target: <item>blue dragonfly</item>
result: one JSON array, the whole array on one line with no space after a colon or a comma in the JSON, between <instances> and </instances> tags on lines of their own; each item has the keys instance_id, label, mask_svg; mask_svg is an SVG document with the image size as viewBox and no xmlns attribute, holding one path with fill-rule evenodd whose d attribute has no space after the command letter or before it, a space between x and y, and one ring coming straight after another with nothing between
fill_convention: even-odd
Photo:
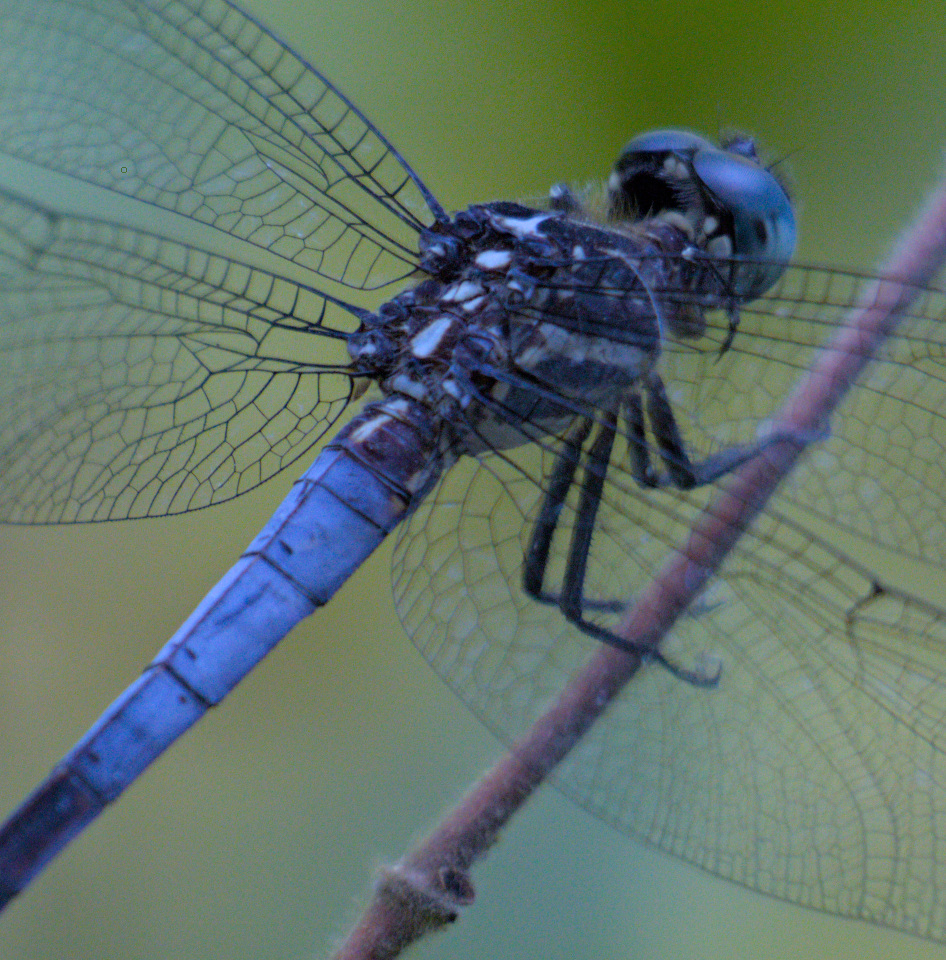
<instances>
[{"instance_id":1,"label":"blue dragonfly","mask_svg":"<svg viewBox=\"0 0 946 960\"><path fill-rule=\"evenodd\" d=\"M545 205L481 204L450 217L396 150L332 85L261 26L224 0L3 0L2 144L10 157L140 201L153 215L147 227L72 214L50 196L5 191L0 202L0 345L4 373L0 449L0 516L9 523L76 523L177 514L232 500L305 456L369 386L377 394L322 450L267 526L151 664L10 819L0 834L0 894L9 900L184 731L216 703L299 621L321 606L396 525L395 597L404 627L440 674L505 739L522 731L601 643L634 645L615 632L622 612L732 469L767 451L766 421L872 278L787 265L795 224L786 192L744 139L716 146L696 134L664 130L631 140L601 193L555 189ZM717 581L557 776L565 792L615 826L740 883L810 906L944 939L941 894L935 889L944 611L895 578L899 556L942 569L943 296L926 290L829 431L751 529ZM913 843L909 880L898 852Z\"/></svg>"}]
</instances>

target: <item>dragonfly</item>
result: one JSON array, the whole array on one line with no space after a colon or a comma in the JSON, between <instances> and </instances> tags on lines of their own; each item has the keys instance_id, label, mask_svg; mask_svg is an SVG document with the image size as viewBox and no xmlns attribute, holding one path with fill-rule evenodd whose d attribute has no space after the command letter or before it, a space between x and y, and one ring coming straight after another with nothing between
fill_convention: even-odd
<instances>
[{"instance_id":1,"label":"dragonfly","mask_svg":"<svg viewBox=\"0 0 946 960\"><path fill-rule=\"evenodd\" d=\"M916 588L916 569L944 570L944 293L925 289L822 437L783 437L766 426L784 397L874 278L790 263L795 224L788 193L746 137L717 144L690 132L664 130L631 139L601 190L555 187L544 203L485 202L450 216L394 147L332 84L260 24L225 0L0 0L2 149L15 162L136 201L146 220L113 220L70 211L57 190L0 194L0 520L21 524L89 523L177 514L227 502L304 458L368 389L375 391L316 457L269 523L165 647L0 830L0 899L9 901L167 748L237 684L295 624L321 607L395 527L394 601L406 631L437 672L502 739L514 739L602 643L647 653L648 664L555 776L564 793L618 829L739 883L806 906L946 940L937 820L942 799L945 609ZM716 580L658 649L638 650L617 632L621 614L733 470L785 440L817 443L746 533Z\"/></svg>"}]
</instances>

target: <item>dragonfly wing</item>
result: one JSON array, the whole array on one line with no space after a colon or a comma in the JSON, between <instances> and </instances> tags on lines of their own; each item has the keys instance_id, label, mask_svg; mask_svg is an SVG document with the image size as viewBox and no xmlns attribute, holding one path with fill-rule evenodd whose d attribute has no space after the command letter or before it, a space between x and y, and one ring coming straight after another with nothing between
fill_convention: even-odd
<instances>
[{"instance_id":1,"label":"dragonfly wing","mask_svg":"<svg viewBox=\"0 0 946 960\"><path fill-rule=\"evenodd\" d=\"M933 796L946 772L946 684L946 611L907 593L877 592L875 574L850 560L834 541L773 510L753 524L721 573L661 648L669 659L686 668L722 672L718 688L690 686L657 664L646 664L554 776L564 793L607 822L703 868L771 895L841 915L856 916L941 939L945 904L928 903L943 865ZM556 607L529 600L520 587L524 552L552 454L535 450L465 460L442 480L434 504L424 504L409 521L395 553L395 598L404 627L440 675L504 741L510 742L528 727L594 651L598 643L568 625ZM641 491L628 483L616 453L599 513L589 564L588 596L631 599L663 563L670 547L680 542L714 491ZM559 584L577 500L573 492L561 515L561 545L555 548L547 587Z\"/></svg>"},{"instance_id":2,"label":"dragonfly wing","mask_svg":"<svg viewBox=\"0 0 946 960\"><path fill-rule=\"evenodd\" d=\"M944 426L942 295L933 291L910 310L895 338L838 412L828 438L816 446L742 538L718 575L661 646L665 657L685 669L722 676L714 690L689 685L655 663L644 667L555 776L564 793L614 826L729 879L780 898L942 939L946 934L946 903L935 900L945 859L937 844L936 793L946 773L946 609L933 588L921 596L919 572L936 574L921 562L905 573L901 555L941 562L942 485L938 482ZM503 740L512 741L538 717L594 650L597 643L567 624L556 606L530 601L520 586L529 537L555 459L556 441L550 440L460 463L407 526L395 554L395 597L404 626L439 673ZM705 341L668 343L660 366L691 455L698 458L734 444L751 444L863 290L861 277L797 269L771 297L746 309L731 350L720 356L729 318L718 313ZM632 480L626 439L618 435L592 537L585 588L586 616L613 630L621 616L597 601L634 601L726 481L689 492L642 489ZM561 509L545 580L546 591L560 591L580 501L576 483ZM893 509L901 492L909 504L906 517Z\"/></svg>"},{"instance_id":3,"label":"dragonfly wing","mask_svg":"<svg viewBox=\"0 0 946 960\"><path fill-rule=\"evenodd\" d=\"M860 539L868 550L878 547L946 569L946 519L942 508L946 477L946 295L938 289L923 290L876 358L836 412L824 442L817 443L776 494L774 501L804 512L812 524L829 523ZM727 317L716 313L704 341L669 344L661 365L678 418L692 448L699 450L752 442L850 310L870 300L877 279L852 273L794 266L768 295L741 309L741 321L731 349L720 357L719 348L727 334Z\"/></svg>"},{"instance_id":4,"label":"dragonfly wing","mask_svg":"<svg viewBox=\"0 0 946 960\"><path fill-rule=\"evenodd\" d=\"M0 517L7 522L72 522L175 514L227 500L264 481L311 448L345 407L352 390L344 334L357 324L343 304L260 269L159 236L101 220L61 215L9 194L0 194L0 354L4 371L0 394Z\"/></svg>"},{"instance_id":5,"label":"dragonfly wing","mask_svg":"<svg viewBox=\"0 0 946 960\"><path fill-rule=\"evenodd\" d=\"M0 137L6 153L210 225L355 290L379 289L410 274L415 266L416 232L442 214L438 203L381 134L313 68L227 0L91 0L80 5L62 0L1 0L0 11L0 109Z\"/></svg>"}]
</instances>

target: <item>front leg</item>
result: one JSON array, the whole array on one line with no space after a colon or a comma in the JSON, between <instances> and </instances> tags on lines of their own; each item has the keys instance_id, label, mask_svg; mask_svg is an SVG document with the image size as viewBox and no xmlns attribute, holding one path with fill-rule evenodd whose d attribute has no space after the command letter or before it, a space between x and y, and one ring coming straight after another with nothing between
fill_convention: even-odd
<instances>
[{"instance_id":1,"label":"front leg","mask_svg":"<svg viewBox=\"0 0 946 960\"><path fill-rule=\"evenodd\" d=\"M633 396L625 403L628 426L628 442L632 473L641 485L649 487L671 486L685 490L713 483L764 452L773 444L786 441L805 445L819 438L795 433L774 433L751 444L733 446L695 462L690 459L662 380L658 375L652 374L647 383L647 415L658 451L665 467L665 472L657 472L650 464L640 406L639 397Z\"/></svg>"},{"instance_id":2,"label":"front leg","mask_svg":"<svg viewBox=\"0 0 946 960\"><path fill-rule=\"evenodd\" d=\"M544 488L541 508L533 527L523 565L523 588L525 593L539 602L559 604L559 595L545 592L544 583L552 544L566 498L580 462L583 445L591 430L593 422L590 417L581 417L575 421L566 433L552 469Z\"/></svg>"}]
</instances>

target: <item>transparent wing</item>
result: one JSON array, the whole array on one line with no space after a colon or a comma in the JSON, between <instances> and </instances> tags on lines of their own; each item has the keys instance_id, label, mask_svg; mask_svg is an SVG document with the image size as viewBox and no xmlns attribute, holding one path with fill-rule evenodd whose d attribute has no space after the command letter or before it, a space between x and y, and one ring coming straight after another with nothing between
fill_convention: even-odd
<instances>
[{"instance_id":1,"label":"transparent wing","mask_svg":"<svg viewBox=\"0 0 946 960\"><path fill-rule=\"evenodd\" d=\"M0 0L0 140L6 153L210 225L356 290L378 289L413 271L417 230L443 211L403 160L362 115L304 60L225 0Z\"/></svg>"},{"instance_id":2,"label":"transparent wing","mask_svg":"<svg viewBox=\"0 0 946 960\"><path fill-rule=\"evenodd\" d=\"M104 221L60 215L8 194L0 194L0 469L0 518L7 522L72 522L173 514L228 500L264 481L310 448L345 407L352 391L343 336L357 324L344 305L268 272L161 237Z\"/></svg>"},{"instance_id":3,"label":"transparent wing","mask_svg":"<svg viewBox=\"0 0 946 960\"><path fill-rule=\"evenodd\" d=\"M0 0L0 135L7 154L189 218L285 259L278 274L148 232L60 213L6 193L0 200L3 288L0 292L0 353L5 371L0 422L0 518L17 522L66 522L173 513L222 502L261 482L309 449L340 412L351 393L343 339L361 299L369 306L415 270L417 231L443 211L395 150L323 77L226 0L160 0L144 3L116 0ZM293 264L312 272L327 290L339 284L345 300L307 287Z\"/></svg>"},{"instance_id":4,"label":"transparent wing","mask_svg":"<svg viewBox=\"0 0 946 960\"><path fill-rule=\"evenodd\" d=\"M941 290L929 289L922 291L877 360L871 365L828 426L831 441L817 446L802 468L792 475L776 496L778 502L803 511L811 523L831 522L865 543L946 568L946 306L946 297ZM810 367L816 353L852 307L870 298L875 280L859 274L794 266L768 295L744 308L733 348L720 358L719 347L726 335L726 319L720 316L697 347L672 343L664 359L665 377L678 399L675 408L697 449L752 441L761 424L778 408L800 372Z\"/></svg>"},{"instance_id":5,"label":"transparent wing","mask_svg":"<svg viewBox=\"0 0 946 960\"><path fill-rule=\"evenodd\" d=\"M643 669L557 774L562 791L613 825L738 883L817 909L865 919L946 940L946 898L937 879L946 866L938 816L946 770L946 614L942 568L944 396L944 297L934 291L905 318L901 333L844 406L824 441L749 530L715 582L662 648L668 658L690 669L723 669L718 689L694 688L654 664ZM395 557L395 597L404 626L439 673L502 738L511 740L535 718L595 649L597 643L566 624L557 607L528 600L521 588L523 558L557 449L552 442L463 461L442 481L435 502L421 507L401 537ZM746 311L731 351L719 357L727 318L716 318L706 345L668 344L662 366L691 453L699 456L738 442L751 442L862 286L853 276L798 269L766 300ZM592 544L586 590L592 617L609 626L619 619L595 600L630 601L680 543L715 490L640 490L629 475L627 443L620 435L611 459ZM561 515L546 583L553 592L561 584L580 494L573 487Z\"/></svg>"}]
</instances>

